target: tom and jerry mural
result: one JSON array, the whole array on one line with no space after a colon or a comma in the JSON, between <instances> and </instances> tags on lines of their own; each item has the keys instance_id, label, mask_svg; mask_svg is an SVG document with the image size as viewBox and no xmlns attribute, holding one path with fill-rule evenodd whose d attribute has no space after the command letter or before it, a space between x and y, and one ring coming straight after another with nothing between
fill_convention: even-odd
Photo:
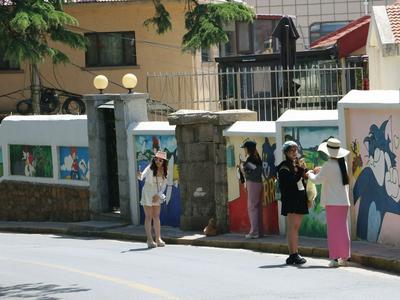
<instances>
[{"instance_id":1,"label":"tom and jerry mural","mask_svg":"<svg viewBox=\"0 0 400 300\"><path fill-rule=\"evenodd\" d=\"M350 158L352 195L354 200L356 220L356 234L358 238L373 242L381 242L387 244L400 245L400 190L398 162L400 151L400 113L391 115L387 112L357 109L350 112L347 141L351 148L352 153Z\"/></svg>"}]
</instances>

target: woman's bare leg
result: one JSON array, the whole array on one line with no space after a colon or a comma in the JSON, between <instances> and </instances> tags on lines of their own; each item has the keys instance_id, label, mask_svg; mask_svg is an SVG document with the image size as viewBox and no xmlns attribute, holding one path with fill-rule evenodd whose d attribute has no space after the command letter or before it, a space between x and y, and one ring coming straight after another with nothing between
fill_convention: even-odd
<instances>
[{"instance_id":1,"label":"woman's bare leg","mask_svg":"<svg viewBox=\"0 0 400 300\"><path fill-rule=\"evenodd\" d=\"M147 238L147 242L154 242L152 235L152 218L153 220L152 206L143 206L145 217L144 225Z\"/></svg>"},{"instance_id":2,"label":"woman's bare leg","mask_svg":"<svg viewBox=\"0 0 400 300\"><path fill-rule=\"evenodd\" d=\"M298 240L299 230L303 215L291 213L287 215L287 226L288 224L287 232L287 236L288 244L289 254L293 254L298 252Z\"/></svg>"},{"instance_id":3,"label":"woman's bare leg","mask_svg":"<svg viewBox=\"0 0 400 300\"><path fill-rule=\"evenodd\" d=\"M153 224L155 233L156 243L158 244L162 242L161 235L160 215L160 211L161 207L159 206L153 206L152 209Z\"/></svg>"}]
</instances>

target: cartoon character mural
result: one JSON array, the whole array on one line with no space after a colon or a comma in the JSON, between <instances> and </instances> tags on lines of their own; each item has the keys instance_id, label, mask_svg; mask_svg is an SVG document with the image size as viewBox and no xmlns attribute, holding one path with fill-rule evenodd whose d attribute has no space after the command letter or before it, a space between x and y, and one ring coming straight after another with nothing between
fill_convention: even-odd
<instances>
[{"instance_id":1,"label":"cartoon character mural","mask_svg":"<svg viewBox=\"0 0 400 300\"><path fill-rule=\"evenodd\" d=\"M10 145L10 153L11 171L11 175L17 175L31 177L53 177L51 146L42 146L20 145Z\"/></svg>"},{"instance_id":2,"label":"cartoon character mural","mask_svg":"<svg viewBox=\"0 0 400 300\"><path fill-rule=\"evenodd\" d=\"M163 204L162 202L160 216L161 224L175 227L179 227L180 223L180 214L181 210L180 201L179 180L179 176L177 164L178 160L177 145L175 135L137 135L135 138L136 159L138 168L142 172L150 162L153 157L158 150L164 151L167 153L168 163L168 174L167 179L168 181L166 191L166 199ZM143 208L140 206L140 215L141 223L144 223L144 215ZM144 182L139 181L139 194L141 194Z\"/></svg>"},{"instance_id":3,"label":"cartoon character mural","mask_svg":"<svg viewBox=\"0 0 400 300\"><path fill-rule=\"evenodd\" d=\"M264 144L263 142L262 149L263 170L263 174L265 178L275 178L276 176L275 152L276 148L276 144L274 143L271 145L270 141L268 137L265 137Z\"/></svg>"},{"instance_id":4,"label":"cartoon character mural","mask_svg":"<svg viewBox=\"0 0 400 300\"><path fill-rule=\"evenodd\" d=\"M365 166L358 176L354 176L355 181L353 191L354 204L358 206L357 219L357 236L361 239L373 242L387 242L389 239L391 243L400 245L400 193L399 176L397 166L397 155L399 152L398 137L400 133L393 133L393 128L399 128L398 126L394 127L393 122L394 118L390 117L383 120L380 115L376 115L374 110L374 120L382 119L379 123L375 121L371 122L367 133L364 129L364 136L363 140L364 148ZM357 131L353 128L352 135L353 143L358 140L353 138L357 135Z\"/></svg>"},{"instance_id":5,"label":"cartoon character mural","mask_svg":"<svg viewBox=\"0 0 400 300\"><path fill-rule=\"evenodd\" d=\"M33 177L35 175L36 169L35 171L36 160L34 160L33 153L32 154L28 148L29 147L24 147L24 149L22 153L22 159L25 163L25 165L24 172L25 176Z\"/></svg>"},{"instance_id":6,"label":"cartoon character mural","mask_svg":"<svg viewBox=\"0 0 400 300\"><path fill-rule=\"evenodd\" d=\"M59 147L60 167L60 178L63 179L89 181L90 177L89 166L90 166L88 147Z\"/></svg>"},{"instance_id":7,"label":"cartoon character mural","mask_svg":"<svg viewBox=\"0 0 400 300\"><path fill-rule=\"evenodd\" d=\"M360 147L359 143L356 138L351 144L351 171L354 178L357 179L361 172L363 167L363 163L362 158L360 152Z\"/></svg>"},{"instance_id":8,"label":"cartoon character mural","mask_svg":"<svg viewBox=\"0 0 400 300\"><path fill-rule=\"evenodd\" d=\"M241 183L236 171L236 166L240 160L244 160L244 150L240 147L247 138L257 141L257 150L261 155L263 163L263 175L264 195L262 201L263 208L262 212L263 224L263 231L267 234L279 234L278 215L278 210L277 203L275 199L274 181L276 177L275 156L276 145L273 138L265 137L253 137L231 136L227 138L227 151L233 151L232 155L229 154L228 157L233 157L234 161L227 164L228 192L229 227L231 232L247 233L250 227L247 209L247 194L244 183Z\"/></svg>"},{"instance_id":9,"label":"cartoon character mural","mask_svg":"<svg viewBox=\"0 0 400 300\"><path fill-rule=\"evenodd\" d=\"M305 159L308 169L312 169L316 166L321 166L326 160L325 156L317 151L319 145L331 137L338 137L338 127L330 126L322 127L310 126L304 127L298 126L300 127L287 127L283 128L285 140L294 140L299 146L299 155ZM314 206L309 209L309 214L304 216L302 222L300 229L300 234L302 235L314 237L326 237L326 213L324 208L320 204L320 198L321 186L317 184L318 195L314 202Z\"/></svg>"}]
</instances>

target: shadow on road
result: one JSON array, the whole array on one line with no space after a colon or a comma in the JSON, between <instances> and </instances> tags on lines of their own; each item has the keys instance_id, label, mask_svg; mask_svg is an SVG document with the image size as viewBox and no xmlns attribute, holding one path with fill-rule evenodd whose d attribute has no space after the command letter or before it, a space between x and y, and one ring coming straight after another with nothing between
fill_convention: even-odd
<instances>
[{"instance_id":1,"label":"shadow on road","mask_svg":"<svg viewBox=\"0 0 400 300\"><path fill-rule=\"evenodd\" d=\"M50 296L53 295L72 293L85 292L91 289L81 288L74 284L68 287L62 287L58 285L53 284L33 283L28 283L26 284L21 284L9 286L0 286L0 297L11 298L31 298L45 300L51 300L62 299L63 297Z\"/></svg>"},{"instance_id":2,"label":"shadow on road","mask_svg":"<svg viewBox=\"0 0 400 300\"><path fill-rule=\"evenodd\" d=\"M156 248L151 248L145 247L143 248L135 248L120 252L123 253L132 252L147 251L148 251Z\"/></svg>"},{"instance_id":3,"label":"shadow on road","mask_svg":"<svg viewBox=\"0 0 400 300\"><path fill-rule=\"evenodd\" d=\"M306 265L288 265L284 263L283 264L273 265L267 265L261 266L258 268L263 269L272 269L277 268L292 267L296 267L300 269L324 269L329 268L328 266L324 266Z\"/></svg>"}]
</instances>

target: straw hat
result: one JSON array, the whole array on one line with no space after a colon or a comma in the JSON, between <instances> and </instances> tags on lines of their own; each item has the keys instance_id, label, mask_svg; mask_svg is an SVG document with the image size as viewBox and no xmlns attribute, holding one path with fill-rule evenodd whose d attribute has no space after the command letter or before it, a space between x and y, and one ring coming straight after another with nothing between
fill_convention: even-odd
<instances>
[{"instance_id":1,"label":"straw hat","mask_svg":"<svg viewBox=\"0 0 400 300\"><path fill-rule=\"evenodd\" d=\"M155 155L155 158L159 158L165 160L167 160L167 153L162 151L157 151Z\"/></svg>"},{"instance_id":2,"label":"straw hat","mask_svg":"<svg viewBox=\"0 0 400 300\"><path fill-rule=\"evenodd\" d=\"M319 151L321 151L326 154L330 157L335 158L342 158L346 156L351 152L341 147L341 141L335 138L329 138L328 141L323 143L319 145L318 150Z\"/></svg>"}]
</instances>

